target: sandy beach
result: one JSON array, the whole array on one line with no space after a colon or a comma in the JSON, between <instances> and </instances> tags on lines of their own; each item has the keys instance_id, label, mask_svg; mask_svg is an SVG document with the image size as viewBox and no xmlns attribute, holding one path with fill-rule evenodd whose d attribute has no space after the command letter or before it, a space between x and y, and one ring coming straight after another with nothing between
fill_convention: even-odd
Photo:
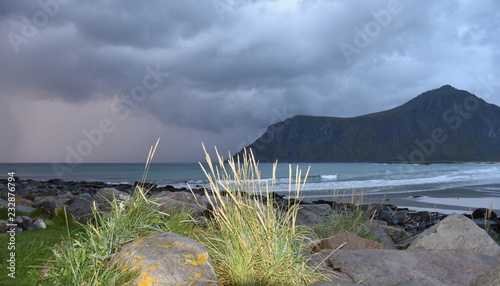
<instances>
[{"instance_id":1,"label":"sandy beach","mask_svg":"<svg viewBox=\"0 0 500 286\"><path fill-rule=\"evenodd\" d=\"M489 208L491 205L494 212L500 215L500 185L481 185L477 186L471 186L456 188L451 188L440 190L429 190L420 192L402 193L390 193L384 194L380 193L374 194L364 194L363 203L380 203L382 202L395 205L401 208L408 208L412 210L419 210L436 211L447 214L455 212L460 213L470 213L478 208Z\"/></svg>"}]
</instances>

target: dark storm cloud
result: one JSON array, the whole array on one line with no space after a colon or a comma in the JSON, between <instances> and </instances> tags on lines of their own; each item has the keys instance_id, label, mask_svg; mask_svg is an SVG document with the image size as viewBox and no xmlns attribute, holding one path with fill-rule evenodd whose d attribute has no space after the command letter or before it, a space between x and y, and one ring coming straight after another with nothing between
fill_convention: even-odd
<instances>
[{"instance_id":1,"label":"dark storm cloud","mask_svg":"<svg viewBox=\"0 0 500 286\"><path fill-rule=\"evenodd\" d=\"M14 96L39 100L48 99L80 104L94 100L115 100L119 98L130 98L135 87L140 86L151 69L169 74L138 103L134 112L148 113L166 125L225 134L231 130L246 129L258 131L270 124L296 114L339 116L354 116L387 109L402 104L422 92L448 84L473 92L483 78L498 79L500 32L499 3L494 1L477 2L452 0L423 3L403 0L364 1L288 0L235 1L229 0L197 1L193 0L177 1L94 1L43 0L37 1L12 1L0 4L0 62L0 97ZM493 95L488 100L498 104L500 100Z\"/></svg>"}]
</instances>

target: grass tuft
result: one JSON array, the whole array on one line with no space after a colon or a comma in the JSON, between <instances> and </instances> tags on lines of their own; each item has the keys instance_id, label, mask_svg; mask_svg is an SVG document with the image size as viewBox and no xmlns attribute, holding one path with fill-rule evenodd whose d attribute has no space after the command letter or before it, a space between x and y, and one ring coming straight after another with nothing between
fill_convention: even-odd
<instances>
[{"instance_id":1,"label":"grass tuft","mask_svg":"<svg viewBox=\"0 0 500 286\"><path fill-rule=\"evenodd\" d=\"M343 201L341 204L343 208L337 210L320 225L317 230L318 235L322 238L327 238L341 232L350 232L363 238L378 241L381 239L376 239L373 232L365 225L373 219L366 216L365 211L363 211L361 207L364 195L362 193L358 195L353 191L349 199ZM346 198L349 196L344 196L342 197Z\"/></svg>"},{"instance_id":2,"label":"grass tuft","mask_svg":"<svg viewBox=\"0 0 500 286\"><path fill-rule=\"evenodd\" d=\"M112 257L123 245L136 239L165 231L168 227L166 223L168 215L158 210L158 205L147 199L148 190L144 190L142 186L146 184L144 176L141 184L137 185L130 199L126 201L113 200L109 202L111 209L108 213L101 213L94 204L93 217L88 223L78 223L82 231L75 235L68 234L61 244L57 245L53 248L54 259L50 261L43 282L53 285L124 285L132 281L139 273L125 271L116 265L108 263ZM147 171L158 142L151 148L145 170Z\"/></svg>"},{"instance_id":3,"label":"grass tuft","mask_svg":"<svg viewBox=\"0 0 500 286\"><path fill-rule=\"evenodd\" d=\"M205 191L212 208L213 218L204 234L203 239L209 250L217 274L222 284L227 285L309 285L320 279L321 275L306 265L306 257L303 252L307 244L305 237L313 232L309 229L295 225L299 205L291 202L283 212L273 203L268 182L262 183L258 164L250 150L250 154L245 151L241 160L231 158L225 163L223 158L217 153L218 166L214 166L204 146L208 166L208 170L200 164L210 183L211 192ZM296 197L300 197L300 187L301 173L298 169L295 187Z\"/></svg>"}]
</instances>

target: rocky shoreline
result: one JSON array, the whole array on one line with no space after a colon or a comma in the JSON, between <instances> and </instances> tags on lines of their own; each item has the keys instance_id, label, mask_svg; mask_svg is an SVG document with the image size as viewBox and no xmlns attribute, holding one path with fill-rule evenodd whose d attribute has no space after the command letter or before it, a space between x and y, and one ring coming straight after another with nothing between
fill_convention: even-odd
<instances>
[{"instance_id":1,"label":"rocky shoreline","mask_svg":"<svg viewBox=\"0 0 500 286\"><path fill-rule=\"evenodd\" d=\"M93 200L103 204L106 199L113 199L113 194L119 194L116 198L124 200L131 194L138 182L133 185L129 184L110 184L99 181L64 181L60 179L52 179L45 181L41 181L29 179L25 180L15 177L16 212L30 213L38 209L49 215L53 215L56 209L64 206L77 218L85 216L90 206L85 206L86 201L89 205ZM414 235L432 226L448 215L438 212L418 211L407 208L400 208L391 204L381 204L371 203L360 205L368 217L388 223L388 225L398 227ZM309 220L315 222L314 213L319 218L329 214L321 210L323 205L329 205L332 211L340 211L356 207L350 203L322 200L299 202L303 206L303 213L309 212ZM489 218L485 219L487 209L480 208L469 214L463 214L471 219L479 226L483 228L488 227L495 231L500 232L500 218L493 212ZM173 193L193 193L198 196L202 197L206 194L201 186L197 186L191 190L184 188L176 188L170 185L159 187L155 184L149 184L143 187L149 190L149 194L153 196L166 192ZM0 179L0 207L7 208L7 191L8 179ZM284 204L289 201L278 195L273 196L277 202Z\"/></svg>"},{"instance_id":2,"label":"rocky shoreline","mask_svg":"<svg viewBox=\"0 0 500 286\"><path fill-rule=\"evenodd\" d=\"M357 206L347 203L321 200L300 202L301 206L297 219L297 224L305 225L314 229L319 227L322 221L329 219L336 214L357 208L362 210L364 214L373 219L365 226L371 229L380 242L373 246L373 241L367 243L358 237L351 237L349 233L335 239L349 243L341 249L333 251L340 245L333 243L335 236L326 240L317 239L312 247L311 263L324 271L327 276L347 284L317 284L321 285L349 285L362 279L363 271L356 271L367 261L377 264L376 259L388 259L387 254L397 258L404 253L411 257L399 257L403 260L408 259L412 261L417 256L437 264L464 261L468 261L469 265L477 263L476 272L466 278L460 277L449 278L451 282L467 278L468 283L458 284L439 284L443 285L470 285L470 282L500 259L500 246L491 239L482 228L500 233L500 220L495 213L490 213L485 209L477 209L470 215L448 215L437 212L417 211L388 204L368 204ZM103 182L66 182L60 179L53 179L45 181L15 179L15 207L17 212L30 213L37 210L47 216L53 215L63 207L74 218L85 221L90 217L94 204L103 212L109 210L111 200L127 200L136 186L127 184L107 184ZM152 183L147 188L152 199L159 203L161 211L183 206L192 210L195 219L201 222L210 219L210 205L203 189L198 186L191 191L185 188L178 189L171 186L159 187ZM368 276L379 277L375 280L368 277L363 285L435 285L440 278L422 278L416 274L401 276L414 284L396 284L397 279L388 279L384 283L375 271ZM422 237L438 233L442 223L452 219L456 220L451 228L446 230L452 232L431 240L439 240L440 244L455 245L450 239L460 241L471 240L473 246L444 248L442 246L428 247L435 242L422 242ZM43 219L25 216L17 216L14 221L17 226L14 231L21 231L45 227ZM10 208L7 193L8 180L0 178L0 207ZM288 200L276 194L273 198L278 205L286 207ZM0 233L8 232L7 221L0 221ZM354 257L364 257L355 265L349 265L344 261L356 261ZM482 230L464 239L470 229ZM435 252L443 249L449 250L447 254ZM449 262L436 259L436 254ZM486 245L487 251L477 251ZM406 249L401 252L393 252L399 249ZM453 264L458 269L462 264ZM388 268L379 271L391 272ZM380 253L371 249L384 250ZM344 260L338 257L350 256ZM365 255L374 255L374 257L365 257ZM425 270L424 275L431 275ZM364 252L357 254L361 248Z\"/></svg>"}]
</instances>

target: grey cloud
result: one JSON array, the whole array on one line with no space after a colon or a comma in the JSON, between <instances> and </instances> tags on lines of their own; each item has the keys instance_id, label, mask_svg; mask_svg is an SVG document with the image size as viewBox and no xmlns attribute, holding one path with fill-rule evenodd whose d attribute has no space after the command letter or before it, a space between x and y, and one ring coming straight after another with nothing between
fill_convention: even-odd
<instances>
[{"instance_id":1,"label":"grey cloud","mask_svg":"<svg viewBox=\"0 0 500 286\"><path fill-rule=\"evenodd\" d=\"M488 75L498 78L496 68L500 59L498 46L500 42L498 2L490 1L481 2L449 0L422 4L404 0L354 1L301 0L293 1L231 1L227 0L201 1L190 0L182 1L96 1L70 1L60 7L60 11L26 43L19 44L19 52L15 53L9 41L0 41L0 97L19 96L36 100L60 100L78 104L96 99L110 100L119 95L129 95L133 88L141 85L148 67L157 67L170 74L139 103L135 114L149 114L166 125L228 136L247 130L258 131L277 120L296 114L335 116L354 116L387 109L402 104L422 92L448 84L473 92L478 83L477 77ZM0 6L0 36L6 38L10 32L23 36L23 18L30 20L41 7L36 1L13 1ZM388 10L391 5L399 7L400 12L392 14L381 23L374 15ZM340 46L343 42L357 48L348 60ZM366 42L362 47L356 45L355 40L360 29ZM214 3L226 3L224 14L214 8ZM489 99L498 104L500 100L493 96Z\"/></svg>"}]
</instances>

